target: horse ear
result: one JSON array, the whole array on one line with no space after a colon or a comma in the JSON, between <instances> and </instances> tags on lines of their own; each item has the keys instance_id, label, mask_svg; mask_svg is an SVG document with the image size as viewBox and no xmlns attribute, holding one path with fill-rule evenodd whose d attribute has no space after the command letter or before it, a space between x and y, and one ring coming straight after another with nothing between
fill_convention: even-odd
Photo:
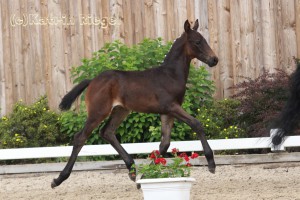
<instances>
[{"instance_id":1,"label":"horse ear","mask_svg":"<svg viewBox=\"0 0 300 200\"><path fill-rule=\"evenodd\" d=\"M198 19L197 19L194 24L193 28L192 29L196 31L197 31L198 27L199 29L199 24Z\"/></svg>"},{"instance_id":2,"label":"horse ear","mask_svg":"<svg viewBox=\"0 0 300 200\"><path fill-rule=\"evenodd\" d=\"M184 24L184 28L185 32L187 32L188 33L191 29L190 24L188 20L186 20Z\"/></svg>"}]
</instances>

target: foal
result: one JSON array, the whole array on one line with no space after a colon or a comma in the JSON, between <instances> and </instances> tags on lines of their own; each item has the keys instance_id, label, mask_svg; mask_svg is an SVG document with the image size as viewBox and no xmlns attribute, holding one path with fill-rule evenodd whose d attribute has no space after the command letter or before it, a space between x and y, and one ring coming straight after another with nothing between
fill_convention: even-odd
<instances>
[{"instance_id":1,"label":"foal","mask_svg":"<svg viewBox=\"0 0 300 200\"><path fill-rule=\"evenodd\" d=\"M104 72L100 74L92 80L84 80L72 89L62 100L60 107L63 110L67 110L79 95L87 88L85 99L88 115L83 129L75 135L73 145L72 153L67 164L57 179L54 179L51 185L52 188L59 186L62 182L68 178L78 155L85 142L95 128L106 118L110 116L108 121L100 132L101 137L110 143L119 154L124 161L129 171L129 176L131 180L135 181L136 177L136 171L134 161L131 157L120 144L115 135L115 131L128 114L132 111L147 113L156 113L161 115L162 127L162 135L159 150L161 154L165 154L170 144L170 139L171 129L175 118L189 125L199 138L202 144L208 164L209 172L215 173L215 165L213 153L205 137L201 123L182 109L181 105L183 102L191 59L196 58L206 63L211 67L215 66L218 62L218 59L207 43L203 36L197 30L199 25L197 20L192 30L187 19L184 24L184 32L174 43L160 66L142 71L123 71L113 70Z\"/></svg>"}]
</instances>

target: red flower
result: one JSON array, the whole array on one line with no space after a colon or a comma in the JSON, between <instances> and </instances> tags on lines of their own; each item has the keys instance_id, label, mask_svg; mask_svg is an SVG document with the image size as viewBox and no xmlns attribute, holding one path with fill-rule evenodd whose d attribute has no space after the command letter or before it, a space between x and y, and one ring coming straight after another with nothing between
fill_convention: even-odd
<instances>
[{"instance_id":1,"label":"red flower","mask_svg":"<svg viewBox=\"0 0 300 200\"><path fill-rule=\"evenodd\" d=\"M176 154L180 151L178 149L174 148L172 150L172 154Z\"/></svg>"},{"instance_id":2,"label":"red flower","mask_svg":"<svg viewBox=\"0 0 300 200\"><path fill-rule=\"evenodd\" d=\"M186 164L187 167L191 167L192 165L189 163Z\"/></svg>"},{"instance_id":3,"label":"red flower","mask_svg":"<svg viewBox=\"0 0 300 200\"><path fill-rule=\"evenodd\" d=\"M149 157L151 159L156 159L156 157L154 153L151 153Z\"/></svg>"},{"instance_id":4,"label":"red flower","mask_svg":"<svg viewBox=\"0 0 300 200\"><path fill-rule=\"evenodd\" d=\"M188 156L184 157L185 161L188 162L190 161L188 160L190 160Z\"/></svg>"},{"instance_id":5,"label":"red flower","mask_svg":"<svg viewBox=\"0 0 300 200\"><path fill-rule=\"evenodd\" d=\"M182 158L187 157L187 154L186 153L182 153L178 156Z\"/></svg>"},{"instance_id":6,"label":"red flower","mask_svg":"<svg viewBox=\"0 0 300 200\"><path fill-rule=\"evenodd\" d=\"M166 163L166 162L165 158L157 158L156 160L155 158L155 162L154 160L155 164L160 164L165 165Z\"/></svg>"},{"instance_id":7,"label":"red flower","mask_svg":"<svg viewBox=\"0 0 300 200\"><path fill-rule=\"evenodd\" d=\"M156 158L154 162L156 163L154 164L159 164L160 163L160 159L158 158L157 159Z\"/></svg>"},{"instance_id":8,"label":"red flower","mask_svg":"<svg viewBox=\"0 0 300 200\"><path fill-rule=\"evenodd\" d=\"M149 157L152 161L153 160L157 158L160 154L158 150L154 150L154 152L153 150Z\"/></svg>"},{"instance_id":9,"label":"red flower","mask_svg":"<svg viewBox=\"0 0 300 200\"><path fill-rule=\"evenodd\" d=\"M187 162L190 160L186 153L182 153L178 156L182 158Z\"/></svg>"},{"instance_id":10,"label":"red flower","mask_svg":"<svg viewBox=\"0 0 300 200\"><path fill-rule=\"evenodd\" d=\"M161 153L157 150L154 150L153 153L157 156L161 155L159 154Z\"/></svg>"},{"instance_id":11,"label":"red flower","mask_svg":"<svg viewBox=\"0 0 300 200\"><path fill-rule=\"evenodd\" d=\"M199 157L199 154L195 153L194 153L189 157L192 159Z\"/></svg>"},{"instance_id":12,"label":"red flower","mask_svg":"<svg viewBox=\"0 0 300 200\"><path fill-rule=\"evenodd\" d=\"M160 160L161 164L166 165L166 159L165 158L161 158Z\"/></svg>"}]
</instances>

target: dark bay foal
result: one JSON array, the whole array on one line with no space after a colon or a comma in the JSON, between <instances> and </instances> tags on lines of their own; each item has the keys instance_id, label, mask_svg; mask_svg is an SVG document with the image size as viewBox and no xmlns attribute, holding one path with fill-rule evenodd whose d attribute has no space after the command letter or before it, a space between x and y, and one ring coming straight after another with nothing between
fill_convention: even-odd
<instances>
[{"instance_id":1,"label":"dark bay foal","mask_svg":"<svg viewBox=\"0 0 300 200\"><path fill-rule=\"evenodd\" d=\"M52 188L59 186L62 182L68 178L78 155L85 142L92 132L103 120L109 116L109 119L99 134L114 147L124 161L129 171L129 176L131 180L135 181L136 177L136 173L134 165L134 161L131 157L120 144L115 135L115 131L128 114L132 111L147 113L156 113L161 115L162 127L162 135L159 150L161 154L165 154L170 144L170 139L171 129L175 118L189 125L199 138L202 144L207 161L209 172L215 173L215 165L213 153L205 137L201 123L182 109L181 105L183 102L191 59L196 58L212 67L218 63L218 59L201 34L197 30L199 25L197 20L191 29L188 19L184 24L184 33L176 40L163 62L160 66L142 71L121 71L115 70L103 72L93 79L83 81L72 89L62 100L60 107L63 111L69 109L77 97L87 88L85 99L88 115L84 128L80 132L75 135L73 145L72 153L67 164L57 179L54 179L51 185Z\"/></svg>"}]
</instances>

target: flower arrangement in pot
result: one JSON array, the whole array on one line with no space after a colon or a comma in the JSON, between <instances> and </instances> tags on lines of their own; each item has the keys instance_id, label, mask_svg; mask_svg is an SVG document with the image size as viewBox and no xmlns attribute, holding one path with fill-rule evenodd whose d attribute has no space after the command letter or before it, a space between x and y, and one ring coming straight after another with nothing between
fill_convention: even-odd
<instances>
[{"instance_id":1,"label":"flower arrangement in pot","mask_svg":"<svg viewBox=\"0 0 300 200\"><path fill-rule=\"evenodd\" d=\"M153 161L152 163L148 164L143 164L138 167L138 172L142 175L142 179L164 178L187 177L191 176L190 175L190 168L192 165L190 162L191 160L197 158L199 155L196 153L192 153L190 157L185 153L179 153L179 150L175 148L172 149L172 154L174 157L171 162L167 164L167 160L163 157L160 154L158 150L154 150L149 156L149 159Z\"/></svg>"},{"instance_id":2,"label":"flower arrangement in pot","mask_svg":"<svg viewBox=\"0 0 300 200\"><path fill-rule=\"evenodd\" d=\"M193 159L198 158L199 155L197 153L193 153L189 156L185 153L180 153L177 148L172 149L172 155L175 157L168 163L166 159L160 155L159 151L155 150L149 155L149 159L153 161L149 164L143 164L139 165L138 169L138 173L142 175L141 179L136 182L140 184L143 191L144 196L144 200L153 199L160 200L158 199L187 200L190 198L190 192L192 184L196 179L190 177L190 173L192 164L189 162Z\"/></svg>"}]
</instances>

